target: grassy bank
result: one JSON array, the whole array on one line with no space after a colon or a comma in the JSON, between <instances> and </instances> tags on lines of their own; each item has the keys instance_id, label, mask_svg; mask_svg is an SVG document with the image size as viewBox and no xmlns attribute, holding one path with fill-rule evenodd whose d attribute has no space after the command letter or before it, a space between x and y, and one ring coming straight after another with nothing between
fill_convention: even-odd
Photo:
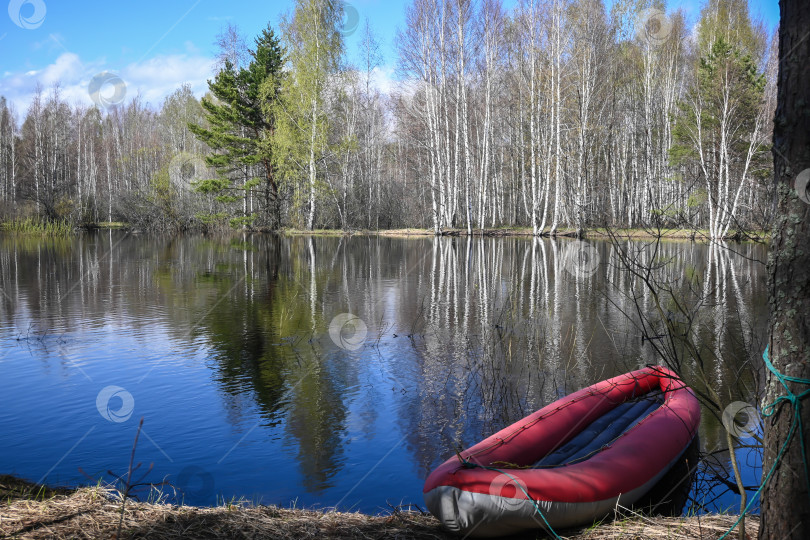
<instances>
[{"instance_id":1,"label":"grassy bank","mask_svg":"<svg viewBox=\"0 0 810 540\"><path fill-rule=\"evenodd\" d=\"M14 219L0 223L0 230L11 233L23 235L42 236L69 236L75 229L68 223L64 221L48 222L50 221L42 221L32 218Z\"/></svg>"},{"instance_id":2,"label":"grassy bank","mask_svg":"<svg viewBox=\"0 0 810 540\"><path fill-rule=\"evenodd\" d=\"M416 539L443 539L460 538L445 533L433 517L419 512L395 511L387 515L373 516L357 513L288 509L271 506L230 504L214 507L196 507L126 501L122 524L122 538L174 539L183 538L220 539L240 538L319 539L379 538ZM38 486L10 476L0 476L0 537L19 538L115 538L121 516L121 502L115 491L99 488L61 489ZM615 520L575 531L559 531L564 538L572 540L607 539L653 539L674 538L717 539L734 524L734 516L718 515L684 518L651 518L630 514ZM746 520L750 537L756 537L758 526L756 518ZM530 533L520 538L546 538L542 533Z\"/></svg>"}]
</instances>

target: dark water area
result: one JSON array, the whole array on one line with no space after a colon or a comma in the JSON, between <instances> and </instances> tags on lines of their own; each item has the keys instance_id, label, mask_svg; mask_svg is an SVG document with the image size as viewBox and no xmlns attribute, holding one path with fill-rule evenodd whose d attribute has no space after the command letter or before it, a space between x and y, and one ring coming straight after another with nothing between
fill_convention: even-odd
<instances>
[{"instance_id":1,"label":"dark water area","mask_svg":"<svg viewBox=\"0 0 810 540\"><path fill-rule=\"evenodd\" d=\"M651 313L651 333L659 324L650 294L618 263L617 247L607 242L516 238L280 237L269 235L155 237L108 231L61 239L0 236L0 472L53 484L84 485L125 472L140 417L145 419L136 455L149 482L169 481L186 504L205 505L241 498L257 503L379 511L404 503L422 504L421 489L428 472L454 453L567 393L647 364L660 363L649 340L643 341L637 318ZM763 346L767 321L765 247L754 245L722 245L664 242L649 258L674 280L688 281L704 300L693 332L697 342L723 361L705 367L710 385L722 394L753 403L754 386L747 395L731 383L738 370L750 370ZM716 416L704 413L700 435L704 451L726 447L724 427ZM717 490L697 494L707 510L733 508L737 497ZM742 453L746 484L756 485L760 472L755 453ZM719 453L718 468L727 472L727 454ZM626 242L623 249L634 250L641 244Z\"/></svg>"}]
</instances>

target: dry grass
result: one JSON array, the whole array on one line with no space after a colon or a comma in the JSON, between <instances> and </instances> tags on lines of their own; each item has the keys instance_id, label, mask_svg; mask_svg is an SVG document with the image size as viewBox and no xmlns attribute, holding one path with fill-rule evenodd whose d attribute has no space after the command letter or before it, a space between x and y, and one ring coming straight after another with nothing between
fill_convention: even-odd
<instances>
[{"instance_id":1,"label":"dry grass","mask_svg":"<svg viewBox=\"0 0 810 540\"><path fill-rule=\"evenodd\" d=\"M324 539L442 539L457 538L444 532L433 517L414 512L396 512L387 516L372 516L356 513L312 511L263 506L238 506L230 505L204 508L127 501L121 538L176 539L180 538L223 539L239 538ZM0 477L0 537L65 539L70 538L114 538L116 533L121 505L113 491L96 488L82 488L75 491L37 487L10 477ZM576 531L563 532L563 537L571 540L602 539L642 539L685 538L716 539L732 526L735 517L716 515L687 518L647 518L633 515L627 518ZM750 537L756 537L758 522L753 518L748 520ZM524 538L543 538L544 534L532 533Z\"/></svg>"},{"instance_id":2,"label":"dry grass","mask_svg":"<svg viewBox=\"0 0 810 540\"><path fill-rule=\"evenodd\" d=\"M728 531L734 524L738 516L732 515L719 515L715 514L689 517L643 517L636 514L622 519L604 523L585 530L581 530L570 536L565 537L571 540L604 539L636 540L659 539L693 539L716 540ZM749 538L756 538L758 533L759 521L757 516L746 516L746 530ZM737 539L736 529L728 538Z\"/></svg>"},{"instance_id":3,"label":"dry grass","mask_svg":"<svg viewBox=\"0 0 810 540\"><path fill-rule=\"evenodd\" d=\"M304 539L395 538L443 539L448 537L442 533L434 518L416 513L402 513L381 517L362 514L297 510L265 506L224 506L203 508L127 501L121 538L177 539L182 538L215 539L254 538ZM66 539L71 538L114 538L117 530L121 505L110 492L99 488L82 488L69 495L57 495L45 500L17 499L0 503L0 537Z\"/></svg>"},{"instance_id":4,"label":"dry grass","mask_svg":"<svg viewBox=\"0 0 810 540\"><path fill-rule=\"evenodd\" d=\"M404 229L385 229L373 232L370 234L377 234L381 236L434 236L433 230L429 229L406 228Z\"/></svg>"}]
</instances>

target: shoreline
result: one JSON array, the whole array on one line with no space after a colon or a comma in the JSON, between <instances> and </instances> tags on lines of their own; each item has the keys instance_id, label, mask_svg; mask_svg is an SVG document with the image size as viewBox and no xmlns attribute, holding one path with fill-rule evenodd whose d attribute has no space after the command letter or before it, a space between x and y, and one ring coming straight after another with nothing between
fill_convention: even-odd
<instances>
[{"instance_id":1,"label":"shoreline","mask_svg":"<svg viewBox=\"0 0 810 540\"><path fill-rule=\"evenodd\" d=\"M617 228L595 227L578 230L571 228L559 228L553 236L548 227L537 237L552 238L591 239L608 239L645 240L686 241L706 243L712 241L707 230L678 228L658 229L640 227L636 228ZM289 236L375 236L398 237L429 237L440 236L469 237L466 228L444 228L437 236L432 229L422 228L372 229L318 229L310 230L288 227L276 230L265 229L241 230L227 228L209 232L209 234L266 233L273 233ZM535 237L531 227L502 227L497 228L473 229L471 237ZM100 222L83 224L75 227L73 231L123 230L138 233L143 231L120 222ZM770 233L766 231L754 231L744 232L732 231L722 240L732 242L769 242ZM0 232L36 236L53 236L39 228L13 227L13 222L0 222Z\"/></svg>"},{"instance_id":2,"label":"shoreline","mask_svg":"<svg viewBox=\"0 0 810 540\"><path fill-rule=\"evenodd\" d=\"M165 539L187 537L214 539L263 537L284 539L305 538L347 539L352 538L390 538L420 540L460 538L445 531L433 516L416 511L404 511L394 508L386 515L369 515L356 512L340 512L329 510L311 510L247 504L240 501L227 503L214 507L196 507L127 500L123 512L122 538L144 538ZM0 479L0 536L20 538L110 538L116 536L122 505L116 491L101 487L63 488L40 486L13 476L3 475ZM567 540L692 538L716 540L732 526L737 516L712 514L683 517L650 517L626 510L615 519L579 529L560 531ZM758 516L748 516L746 520L749 536L756 537L759 524ZM541 531L527 533L519 538L547 538Z\"/></svg>"},{"instance_id":3,"label":"shoreline","mask_svg":"<svg viewBox=\"0 0 810 540\"><path fill-rule=\"evenodd\" d=\"M605 228L584 229L580 236L575 229L560 228L553 236L548 228L537 236L546 238L551 237L577 239L609 239L614 236L619 239L635 240L660 239L667 241L690 241L707 243L712 241L706 230L675 229L662 229L658 231L641 228L620 228L609 230ZM419 237L436 237L432 229L411 228L374 230L360 229L355 230L325 229L308 230L289 228L278 231L281 235L298 236L356 236ZM477 229L472 232L472 237L534 237L532 228L511 228ZM768 242L769 234L762 231L727 236L723 241L740 242ZM439 236L468 237L466 229L444 229Z\"/></svg>"}]
</instances>

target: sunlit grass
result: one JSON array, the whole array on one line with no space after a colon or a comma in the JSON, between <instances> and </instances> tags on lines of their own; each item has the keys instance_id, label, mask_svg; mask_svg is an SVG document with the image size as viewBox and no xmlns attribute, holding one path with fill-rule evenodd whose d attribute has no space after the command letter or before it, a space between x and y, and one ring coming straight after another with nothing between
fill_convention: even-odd
<instances>
[{"instance_id":1,"label":"sunlit grass","mask_svg":"<svg viewBox=\"0 0 810 540\"><path fill-rule=\"evenodd\" d=\"M72 225L65 221L44 221L32 218L16 219L3 222L0 226L0 230L16 234L27 235L52 236L67 236L73 233L74 229Z\"/></svg>"},{"instance_id":2,"label":"sunlit grass","mask_svg":"<svg viewBox=\"0 0 810 540\"><path fill-rule=\"evenodd\" d=\"M99 222L95 224L98 228L109 229L116 229L125 228L129 225L123 222Z\"/></svg>"}]
</instances>

